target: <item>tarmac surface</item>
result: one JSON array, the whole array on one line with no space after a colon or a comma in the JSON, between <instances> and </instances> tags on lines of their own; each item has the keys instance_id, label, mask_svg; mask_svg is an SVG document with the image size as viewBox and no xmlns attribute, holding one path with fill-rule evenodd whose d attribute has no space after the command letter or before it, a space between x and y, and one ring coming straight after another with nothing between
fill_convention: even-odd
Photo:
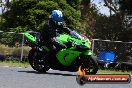
<instances>
[{"instance_id":1,"label":"tarmac surface","mask_svg":"<svg viewBox=\"0 0 132 88\"><path fill-rule=\"evenodd\" d=\"M55 70L50 70L46 73L45 74L43 73L39 73L34 70L31 68L26 68L10 67L0 67L0 88L132 88L132 82L128 84L86 84L82 86L77 83L76 80L76 73L74 72L61 71Z\"/></svg>"}]
</instances>

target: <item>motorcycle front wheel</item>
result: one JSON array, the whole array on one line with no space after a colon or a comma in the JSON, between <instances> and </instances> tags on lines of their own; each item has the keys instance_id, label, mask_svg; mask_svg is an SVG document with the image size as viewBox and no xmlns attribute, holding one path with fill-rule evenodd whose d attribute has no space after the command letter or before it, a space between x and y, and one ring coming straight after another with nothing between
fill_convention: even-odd
<instances>
[{"instance_id":1,"label":"motorcycle front wheel","mask_svg":"<svg viewBox=\"0 0 132 88\"><path fill-rule=\"evenodd\" d=\"M95 56L90 56L92 57L86 58L84 59L82 65L81 64L81 69L84 69L86 75L91 74L96 74L98 70L98 66L97 59Z\"/></svg>"},{"instance_id":2,"label":"motorcycle front wheel","mask_svg":"<svg viewBox=\"0 0 132 88\"><path fill-rule=\"evenodd\" d=\"M28 57L29 62L32 68L37 71L40 72L44 72L44 73L50 69L50 68L46 63L44 60L45 58L44 57L44 53L39 51L40 50L35 49L31 49L29 52Z\"/></svg>"}]
</instances>

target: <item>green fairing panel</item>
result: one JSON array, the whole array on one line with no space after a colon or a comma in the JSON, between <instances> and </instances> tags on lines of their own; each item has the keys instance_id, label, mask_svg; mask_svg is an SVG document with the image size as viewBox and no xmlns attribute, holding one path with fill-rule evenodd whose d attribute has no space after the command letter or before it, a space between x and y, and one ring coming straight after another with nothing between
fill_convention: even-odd
<instances>
[{"instance_id":1,"label":"green fairing panel","mask_svg":"<svg viewBox=\"0 0 132 88\"><path fill-rule=\"evenodd\" d=\"M77 47L74 46L72 47L67 49L63 49L58 52L56 56L59 61L62 65L67 66L71 65L72 62L82 53L85 55L92 55L92 52L90 50L86 51L82 52L76 51L72 51ZM90 49L90 46L87 40L82 39L78 39L70 36L66 34L62 34L57 37L55 38L62 43L67 43L68 41L72 41L73 46L75 43L75 45L78 44L83 45L89 48Z\"/></svg>"},{"instance_id":2,"label":"green fairing panel","mask_svg":"<svg viewBox=\"0 0 132 88\"><path fill-rule=\"evenodd\" d=\"M83 45L88 46L86 47L90 48L90 46L87 40L83 40L75 38L72 37L66 34L62 34L59 36L55 38L61 42L61 43L65 43L69 41L67 41L68 39L71 40L75 41L75 42L80 44Z\"/></svg>"},{"instance_id":3,"label":"green fairing panel","mask_svg":"<svg viewBox=\"0 0 132 88\"><path fill-rule=\"evenodd\" d=\"M55 38L58 40L62 43L64 43L69 42L67 40L70 36L66 34L63 34Z\"/></svg>"},{"instance_id":4,"label":"green fairing panel","mask_svg":"<svg viewBox=\"0 0 132 88\"><path fill-rule=\"evenodd\" d=\"M89 56L93 55L92 51L90 50L86 51L82 54L86 55L90 55Z\"/></svg>"},{"instance_id":5,"label":"green fairing panel","mask_svg":"<svg viewBox=\"0 0 132 88\"><path fill-rule=\"evenodd\" d=\"M76 41L75 42L85 46L89 48L90 48L90 46L87 40L83 40L75 38L70 37L72 38L69 39Z\"/></svg>"},{"instance_id":6,"label":"green fairing panel","mask_svg":"<svg viewBox=\"0 0 132 88\"><path fill-rule=\"evenodd\" d=\"M60 63L65 66L70 66L73 61L81 54L81 52L70 50L72 49L62 49L62 50L58 52L56 56Z\"/></svg>"},{"instance_id":7,"label":"green fairing panel","mask_svg":"<svg viewBox=\"0 0 132 88\"><path fill-rule=\"evenodd\" d=\"M29 33L25 32L24 35L29 41L35 43L35 39L36 40L34 36L33 36Z\"/></svg>"},{"instance_id":8,"label":"green fairing panel","mask_svg":"<svg viewBox=\"0 0 132 88\"><path fill-rule=\"evenodd\" d=\"M85 44L83 44L89 48L91 47L88 41L87 40L83 40L85 41Z\"/></svg>"}]
</instances>

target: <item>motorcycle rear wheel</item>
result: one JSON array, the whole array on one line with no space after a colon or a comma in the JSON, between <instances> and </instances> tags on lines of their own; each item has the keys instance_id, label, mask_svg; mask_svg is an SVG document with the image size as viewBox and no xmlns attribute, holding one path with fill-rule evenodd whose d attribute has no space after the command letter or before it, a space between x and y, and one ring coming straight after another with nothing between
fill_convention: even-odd
<instances>
[{"instance_id":1,"label":"motorcycle rear wheel","mask_svg":"<svg viewBox=\"0 0 132 88\"><path fill-rule=\"evenodd\" d=\"M39 51L40 50L35 49L31 49L29 52L28 57L29 62L32 68L37 71L40 72L44 72L44 73L50 69L50 68L46 63L44 60L43 55L44 57L44 53Z\"/></svg>"}]
</instances>

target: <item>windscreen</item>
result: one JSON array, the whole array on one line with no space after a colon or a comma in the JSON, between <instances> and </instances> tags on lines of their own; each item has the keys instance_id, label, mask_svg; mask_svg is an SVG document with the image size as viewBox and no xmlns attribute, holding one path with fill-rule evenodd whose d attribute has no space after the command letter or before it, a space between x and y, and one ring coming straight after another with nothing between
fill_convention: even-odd
<instances>
[{"instance_id":1,"label":"windscreen","mask_svg":"<svg viewBox=\"0 0 132 88\"><path fill-rule=\"evenodd\" d=\"M79 33L75 31L71 31L71 33L70 33L72 37L80 39L84 39L83 38L81 35L80 33L79 35Z\"/></svg>"}]
</instances>

